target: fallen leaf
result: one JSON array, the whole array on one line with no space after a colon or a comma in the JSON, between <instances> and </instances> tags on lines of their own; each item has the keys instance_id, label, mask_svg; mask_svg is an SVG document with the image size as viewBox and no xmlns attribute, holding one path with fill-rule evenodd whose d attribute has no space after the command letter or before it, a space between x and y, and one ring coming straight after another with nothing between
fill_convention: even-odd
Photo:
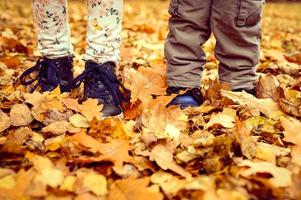
<instances>
[{"instance_id":1,"label":"fallen leaf","mask_svg":"<svg viewBox=\"0 0 301 200\"><path fill-rule=\"evenodd\" d=\"M53 187L57 187L63 183L64 179L64 174L61 170L57 169L49 159L45 157L34 155L32 155L30 159L33 164L34 168L36 169L38 173L35 177L35 181Z\"/></svg>"},{"instance_id":2,"label":"fallen leaf","mask_svg":"<svg viewBox=\"0 0 301 200\"><path fill-rule=\"evenodd\" d=\"M69 118L70 123L74 126L78 128L86 128L90 127L88 120L83 115L77 114L75 114L70 117Z\"/></svg>"},{"instance_id":3,"label":"fallen leaf","mask_svg":"<svg viewBox=\"0 0 301 200\"><path fill-rule=\"evenodd\" d=\"M281 109L277 103L270 99L258 99L252 95L245 92L235 92L223 90L221 90L221 95L231 100L235 103L246 106L248 107L250 111L253 116L259 116L261 111L264 115L268 117L272 115L277 112L281 112Z\"/></svg>"},{"instance_id":4,"label":"fallen leaf","mask_svg":"<svg viewBox=\"0 0 301 200\"><path fill-rule=\"evenodd\" d=\"M152 149L150 156L150 159L155 161L163 170L168 170L168 169L175 172L180 175L186 178L191 178L191 174L182 168L181 166L177 165L173 159L173 154L164 146L160 144L158 145Z\"/></svg>"},{"instance_id":5,"label":"fallen leaf","mask_svg":"<svg viewBox=\"0 0 301 200\"><path fill-rule=\"evenodd\" d=\"M95 194L95 195L102 196L106 195L108 191L107 188L107 182L106 178L102 175L95 172L92 170L83 168L76 172L77 176L77 178L76 182L77 186L76 187L78 191L77 192L81 193L85 192L89 192L89 191Z\"/></svg>"},{"instance_id":6,"label":"fallen leaf","mask_svg":"<svg viewBox=\"0 0 301 200\"><path fill-rule=\"evenodd\" d=\"M256 143L251 136L251 129L246 126L244 122L242 122L237 119L236 120L236 128L235 135L239 144L241 148L242 153L246 158L251 159L256 156Z\"/></svg>"},{"instance_id":7,"label":"fallen leaf","mask_svg":"<svg viewBox=\"0 0 301 200\"><path fill-rule=\"evenodd\" d=\"M59 122L55 122L48 125L41 129L43 130L40 130L44 133L52 133L54 135L60 135L65 134L69 130L71 125L70 124L69 122L65 121L57 121Z\"/></svg>"},{"instance_id":8,"label":"fallen leaf","mask_svg":"<svg viewBox=\"0 0 301 200\"><path fill-rule=\"evenodd\" d=\"M100 161L104 160L107 161L112 161L115 165L117 168L121 168L124 162L131 162L132 160L131 156L129 156L129 151L131 147L130 146L127 140L113 140L109 143L101 143L92 137L87 135L84 133L78 133L71 137L71 139L79 144L84 146L90 149L90 151L95 153L98 152L102 154L102 155L90 159Z\"/></svg>"},{"instance_id":9,"label":"fallen leaf","mask_svg":"<svg viewBox=\"0 0 301 200\"><path fill-rule=\"evenodd\" d=\"M225 108L222 112L212 116L209 121L206 125L206 128L210 128L214 126L215 125L220 125L225 128L234 128L235 124L236 111L230 108Z\"/></svg>"},{"instance_id":10,"label":"fallen leaf","mask_svg":"<svg viewBox=\"0 0 301 200\"><path fill-rule=\"evenodd\" d=\"M11 125L14 126L24 126L28 125L33 121L33 117L31 116L31 112L27 105L23 104L17 104L13 105L10 111L10 115Z\"/></svg>"},{"instance_id":11,"label":"fallen leaf","mask_svg":"<svg viewBox=\"0 0 301 200\"><path fill-rule=\"evenodd\" d=\"M148 177L147 177L139 179L129 178L122 180L118 180L112 184L108 198L108 200L125 200L129 199L134 200L163 200L163 194L159 193L152 192L148 186L150 182L150 178Z\"/></svg>"},{"instance_id":12,"label":"fallen leaf","mask_svg":"<svg viewBox=\"0 0 301 200\"><path fill-rule=\"evenodd\" d=\"M274 100L276 102L278 102L280 98L280 90L278 79L277 81L276 77L271 74L261 74L257 82L256 83L256 95L257 97L262 99L266 98L270 98Z\"/></svg>"},{"instance_id":13,"label":"fallen leaf","mask_svg":"<svg viewBox=\"0 0 301 200\"><path fill-rule=\"evenodd\" d=\"M103 106L102 105L98 105L98 103L97 99L89 99L82 103L81 107L80 105L80 110L81 112L86 118L89 122L93 120L93 118L100 119L102 115L101 112Z\"/></svg>"},{"instance_id":14,"label":"fallen leaf","mask_svg":"<svg viewBox=\"0 0 301 200\"><path fill-rule=\"evenodd\" d=\"M249 160L244 160L240 162L239 161L238 166L244 167L242 166L249 167L249 168L244 171L241 172L241 175L246 177L255 176L261 173L267 173L273 176L267 180L275 187L288 187L292 185L292 172L285 168L279 167L271 163L267 162L256 162L256 163Z\"/></svg>"},{"instance_id":15,"label":"fallen leaf","mask_svg":"<svg viewBox=\"0 0 301 200\"><path fill-rule=\"evenodd\" d=\"M2 132L10 127L11 123L10 117L0 109L0 132Z\"/></svg>"}]
</instances>

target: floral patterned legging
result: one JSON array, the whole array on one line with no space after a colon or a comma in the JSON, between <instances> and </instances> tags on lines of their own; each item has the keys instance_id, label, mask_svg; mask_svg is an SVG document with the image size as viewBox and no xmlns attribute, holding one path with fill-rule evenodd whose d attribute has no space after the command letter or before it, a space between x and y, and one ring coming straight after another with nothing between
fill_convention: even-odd
<instances>
[{"instance_id":1,"label":"floral patterned legging","mask_svg":"<svg viewBox=\"0 0 301 200\"><path fill-rule=\"evenodd\" d=\"M88 26L86 39L87 43L86 53L84 57L85 60L92 60L98 63L102 63L110 61L118 63L120 58L120 40L121 35L123 0L88 0ZM72 54L73 50L70 39L70 32L67 15L67 0L33 0L33 6L38 32L38 49L43 56L50 58L57 58Z\"/></svg>"}]
</instances>

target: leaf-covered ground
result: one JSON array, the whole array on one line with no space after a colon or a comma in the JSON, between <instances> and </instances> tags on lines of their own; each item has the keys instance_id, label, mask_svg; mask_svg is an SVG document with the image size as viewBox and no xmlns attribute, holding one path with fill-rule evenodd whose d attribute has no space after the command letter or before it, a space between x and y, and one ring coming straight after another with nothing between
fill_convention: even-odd
<instances>
[{"instance_id":1,"label":"leaf-covered ground","mask_svg":"<svg viewBox=\"0 0 301 200\"><path fill-rule=\"evenodd\" d=\"M119 70L119 75L126 87L132 91L131 102L125 106L124 119L109 118L102 120L99 105L92 99L78 103L82 91L74 91L70 94L60 94L59 90L43 94L37 93L29 94L24 87L19 84L18 77L23 70L33 65L38 55L36 51L36 36L29 0L0 1L0 199L113 199L130 200L189 199L207 200L222 199L301 199L301 50L301 4L266 4L264 15L261 63L258 69L260 76L257 86L258 98L242 93L231 92L227 85L220 85L217 80L217 62L214 56L214 38L205 45L208 61L203 74L202 88L206 101L201 107L182 110L175 107L165 107L172 97L165 96L165 66L163 56L164 39L167 33L167 2L131 0L125 2L125 9L122 52L122 60ZM72 2L70 4L70 20L76 53L74 74L78 75L83 69L82 55L84 51L86 19L84 11L85 2Z\"/></svg>"}]
</instances>

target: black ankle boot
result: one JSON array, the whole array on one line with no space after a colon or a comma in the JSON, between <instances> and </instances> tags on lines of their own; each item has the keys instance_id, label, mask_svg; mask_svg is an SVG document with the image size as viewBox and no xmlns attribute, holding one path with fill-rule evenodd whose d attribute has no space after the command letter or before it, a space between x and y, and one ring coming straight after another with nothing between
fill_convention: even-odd
<instances>
[{"instance_id":1,"label":"black ankle boot","mask_svg":"<svg viewBox=\"0 0 301 200\"><path fill-rule=\"evenodd\" d=\"M70 92L72 88L73 76L72 69L72 65L73 59L68 56L64 57L55 59L41 58L37 61L36 65L28 69L20 76L20 80L21 84L26 86L31 84L37 81L31 90L31 93L39 87L40 87L42 92L55 90L54 89L60 85L61 92ZM35 77L33 78L30 76L35 73Z\"/></svg>"},{"instance_id":2,"label":"black ankle boot","mask_svg":"<svg viewBox=\"0 0 301 200\"><path fill-rule=\"evenodd\" d=\"M126 92L128 92L122 85L116 76L115 69L115 63L109 62L102 64L98 64L89 60L86 64L86 68L82 74L75 78L74 83L74 87L79 87L82 81L84 84L84 98L93 98L98 100L100 104L103 104L103 108L101 112L103 113L103 117L113 116L117 116L122 114L121 102L126 100L126 99L121 92L119 86Z\"/></svg>"}]
</instances>

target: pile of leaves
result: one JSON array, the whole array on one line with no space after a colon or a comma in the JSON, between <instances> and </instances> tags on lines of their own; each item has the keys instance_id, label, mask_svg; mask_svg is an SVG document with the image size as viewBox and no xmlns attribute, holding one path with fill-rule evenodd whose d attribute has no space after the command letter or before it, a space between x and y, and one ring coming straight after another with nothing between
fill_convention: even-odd
<instances>
[{"instance_id":1,"label":"pile of leaves","mask_svg":"<svg viewBox=\"0 0 301 200\"><path fill-rule=\"evenodd\" d=\"M125 9L122 52L122 60L118 72L123 83L131 92L131 101L123 105L125 110L123 118L101 118L101 106L94 99L78 102L83 89L73 91L69 94L61 94L58 88L51 92L29 94L27 89L20 85L18 79L23 70L33 65L36 58L36 33L32 33L33 25L30 6L11 1L13 3L0 5L5 12L0 13L0 199L130 199L134 200L187 199L301 199L301 193L301 68L301 35L300 16L298 11L299 5L268 4L265 11L261 62L258 70L260 77L256 85L258 98L244 92L231 92L229 86L217 82L217 62L214 56L214 37L205 45L208 61L202 77L202 91L206 100L202 106L183 110L175 106L165 107L173 97L166 95L165 72L165 65L163 53L164 39L167 33L167 2L130 1L126 2ZM82 11L83 2L71 2L70 7L70 21L73 32L76 55L74 65L74 75L79 74L83 69L82 53L84 52L86 19ZM275 10L289 9L293 12L272 12Z\"/></svg>"}]
</instances>

